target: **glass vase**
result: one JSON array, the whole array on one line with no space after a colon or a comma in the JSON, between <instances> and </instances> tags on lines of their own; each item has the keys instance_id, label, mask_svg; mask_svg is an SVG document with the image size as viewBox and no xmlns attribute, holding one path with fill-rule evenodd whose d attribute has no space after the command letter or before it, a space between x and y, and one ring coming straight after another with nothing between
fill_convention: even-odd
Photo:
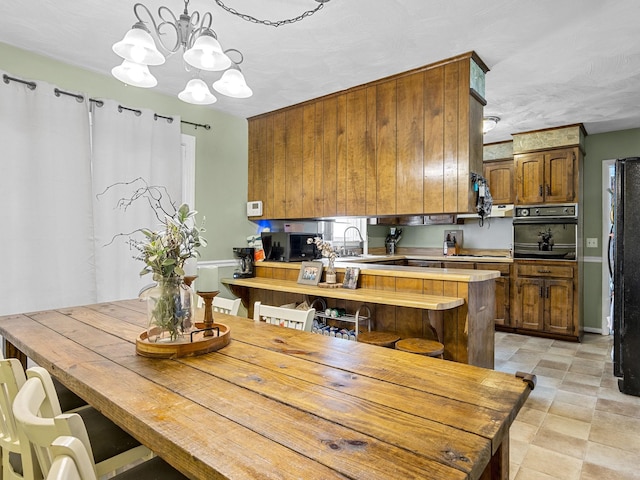
<instances>
[{"instance_id":1,"label":"glass vase","mask_svg":"<svg viewBox=\"0 0 640 480\"><path fill-rule=\"evenodd\" d=\"M147 303L147 315L148 319L147 334L149 342L172 342L183 341L183 337L191 332L194 328L195 299L193 289L185 283L182 277L170 277L161 279L157 284L146 293Z\"/></svg>"},{"instance_id":2,"label":"glass vase","mask_svg":"<svg viewBox=\"0 0 640 480\"><path fill-rule=\"evenodd\" d=\"M335 259L329 256L327 270L325 276L326 283L331 284L335 284L337 280L337 278L334 265Z\"/></svg>"}]
</instances>

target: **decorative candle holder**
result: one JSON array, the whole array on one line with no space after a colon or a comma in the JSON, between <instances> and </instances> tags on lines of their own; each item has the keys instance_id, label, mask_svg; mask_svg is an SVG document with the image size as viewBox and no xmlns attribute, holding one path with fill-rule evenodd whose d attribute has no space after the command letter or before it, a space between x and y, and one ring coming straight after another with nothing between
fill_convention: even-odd
<instances>
[{"instance_id":1,"label":"decorative candle holder","mask_svg":"<svg viewBox=\"0 0 640 480\"><path fill-rule=\"evenodd\" d=\"M213 336L213 314L212 303L215 296L219 294L219 291L203 292L197 290L197 294L203 299L205 305L204 316L204 324L205 332L202 334L206 337Z\"/></svg>"}]
</instances>

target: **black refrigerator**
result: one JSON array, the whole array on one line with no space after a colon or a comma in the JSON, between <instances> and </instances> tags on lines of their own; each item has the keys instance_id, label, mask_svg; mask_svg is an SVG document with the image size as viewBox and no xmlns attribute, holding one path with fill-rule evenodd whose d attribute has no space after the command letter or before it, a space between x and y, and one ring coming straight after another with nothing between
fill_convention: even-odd
<instances>
[{"instance_id":1,"label":"black refrigerator","mask_svg":"<svg viewBox=\"0 0 640 480\"><path fill-rule=\"evenodd\" d=\"M614 364L614 376L621 377L618 381L620 391L626 394L640 396L640 157L617 159L616 164L614 226L614 308L613 316L614 338L613 360Z\"/></svg>"}]
</instances>

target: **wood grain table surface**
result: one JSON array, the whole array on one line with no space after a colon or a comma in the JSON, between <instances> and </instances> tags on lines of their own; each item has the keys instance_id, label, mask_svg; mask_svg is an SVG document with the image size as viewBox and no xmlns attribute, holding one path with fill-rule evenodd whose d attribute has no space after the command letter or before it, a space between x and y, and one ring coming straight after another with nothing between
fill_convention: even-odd
<instances>
[{"instance_id":1,"label":"wood grain table surface","mask_svg":"<svg viewBox=\"0 0 640 480\"><path fill-rule=\"evenodd\" d=\"M135 355L135 339L146 324L146 304L133 300L0 317L0 334L5 338L7 354L22 353L57 376L62 382L192 479L402 479L406 478L453 479L508 479L508 429L531 391L527 383L506 373L260 323L244 318L215 313L215 321L231 327L231 343L219 351L195 357L175 359L152 359Z\"/></svg>"}]
</instances>

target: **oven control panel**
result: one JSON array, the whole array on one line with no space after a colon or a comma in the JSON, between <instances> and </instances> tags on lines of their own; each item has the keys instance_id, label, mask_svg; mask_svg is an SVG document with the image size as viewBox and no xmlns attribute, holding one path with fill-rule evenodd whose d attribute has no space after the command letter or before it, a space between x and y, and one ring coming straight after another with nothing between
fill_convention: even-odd
<instances>
[{"instance_id":1,"label":"oven control panel","mask_svg":"<svg viewBox=\"0 0 640 480\"><path fill-rule=\"evenodd\" d=\"M522 206L517 206L515 209L515 218L532 217L552 217L556 218L567 217L577 217L577 204L558 204L556 205L544 205Z\"/></svg>"}]
</instances>

